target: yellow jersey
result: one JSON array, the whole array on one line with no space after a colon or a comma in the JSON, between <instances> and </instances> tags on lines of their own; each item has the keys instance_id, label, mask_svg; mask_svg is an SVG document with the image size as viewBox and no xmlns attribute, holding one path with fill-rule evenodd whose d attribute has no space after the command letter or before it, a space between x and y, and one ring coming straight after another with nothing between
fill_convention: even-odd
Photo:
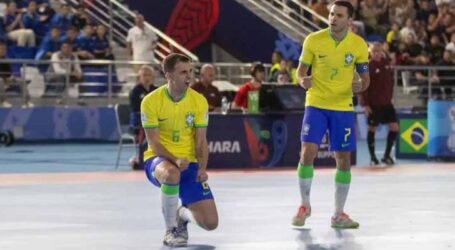
<instances>
[{"instance_id":1,"label":"yellow jersey","mask_svg":"<svg viewBox=\"0 0 455 250\"><path fill-rule=\"evenodd\" d=\"M309 34L303 43L302 53L299 60L307 66L311 66L312 82L312 86L307 93L305 106L311 106L324 109L344 111L353 111L352 99L353 95L352 88L352 83L354 75L354 66L359 73L368 72L368 46L364 39L357 35L349 31L345 37L339 43L332 37L328 28Z\"/></svg>"},{"instance_id":2,"label":"yellow jersey","mask_svg":"<svg viewBox=\"0 0 455 250\"><path fill-rule=\"evenodd\" d=\"M169 94L167 85L164 85L150 93L144 98L141 104L141 115L142 125L144 129L151 128L158 128L160 143L171 153L177 157L185 157L191 162L197 162L195 154L195 132L197 127L207 127L209 118L208 111L208 104L206 98L189 87L184 97L179 102L174 102L171 98ZM144 155L144 161L156 155L149 145Z\"/></svg>"}]
</instances>

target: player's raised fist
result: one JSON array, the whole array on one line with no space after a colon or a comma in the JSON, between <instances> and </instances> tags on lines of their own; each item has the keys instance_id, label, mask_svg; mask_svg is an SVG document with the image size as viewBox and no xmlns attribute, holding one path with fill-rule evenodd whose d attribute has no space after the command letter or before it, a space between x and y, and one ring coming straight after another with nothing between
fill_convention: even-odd
<instances>
[{"instance_id":1,"label":"player's raised fist","mask_svg":"<svg viewBox=\"0 0 455 250\"><path fill-rule=\"evenodd\" d=\"M361 81L353 81L352 87L352 91L355 93L359 93L363 91L363 85Z\"/></svg>"},{"instance_id":2,"label":"player's raised fist","mask_svg":"<svg viewBox=\"0 0 455 250\"><path fill-rule=\"evenodd\" d=\"M310 76L304 76L304 77L300 79L299 84L301 87L308 90L310 87L311 89L312 83L312 77Z\"/></svg>"}]
</instances>

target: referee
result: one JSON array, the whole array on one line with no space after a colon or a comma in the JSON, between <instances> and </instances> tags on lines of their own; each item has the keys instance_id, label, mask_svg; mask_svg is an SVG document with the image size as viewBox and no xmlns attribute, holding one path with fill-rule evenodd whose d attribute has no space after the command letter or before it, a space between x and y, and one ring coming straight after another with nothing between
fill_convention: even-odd
<instances>
[{"instance_id":1,"label":"referee","mask_svg":"<svg viewBox=\"0 0 455 250\"><path fill-rule=\"evenodd\" d=\"M393 165L395 161L391 158L390 153L397 136L399 128L397 121L395 109L392 103L392 100L394 84L390 61L387 57L382 47L381 43L373 43L370 47L370 58L369 62L370 68L369 74L371 79L369 88L361 94L363 110L367 116L368 128L367 142L371 160L369 165L378 165L379 162L375 154L375 133L376 129L379 124L388 124L389 130L385 152L381 162L387 165Z\"/></svg>"}]
</instances>

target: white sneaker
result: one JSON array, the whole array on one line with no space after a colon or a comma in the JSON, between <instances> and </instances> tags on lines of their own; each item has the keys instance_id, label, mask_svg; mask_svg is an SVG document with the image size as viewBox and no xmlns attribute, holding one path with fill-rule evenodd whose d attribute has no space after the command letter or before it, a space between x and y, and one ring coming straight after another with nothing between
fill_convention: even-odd
<instances>
[{"instance_id":1,"label":"white sneaker","mask_svg":"<svg viewBox=\"0 0 455 250\"><path fill-rule=\"evenodd\" d=\"M12 104L6 101L5 100L2 104L3 107L8 108L12 107Z\"/></svg>"},{"instance_id":2,"label":"white sneaker","mask_svg":"<svg viewBox=\"0 0 455 250\"><path fill-rule=\"evenodd\" d=\"M177 228L175 227L176 228L169 229L166 231L163 242L164 245L172 247L179 247L186 246L187 244L187 240L183 237L180 234Z\"/></svg>"}]
</instances>

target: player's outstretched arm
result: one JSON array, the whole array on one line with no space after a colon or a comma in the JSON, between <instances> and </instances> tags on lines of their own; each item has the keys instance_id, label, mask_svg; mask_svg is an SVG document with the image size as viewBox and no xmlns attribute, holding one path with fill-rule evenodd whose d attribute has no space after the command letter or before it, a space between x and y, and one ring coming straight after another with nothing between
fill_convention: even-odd
<instances>
[{"instance_id":1,"label":"player's outstretched arm","mask_svg":"<svg viewBox=\"0 0 455 250\"><path fill-rule=\"evenodd\" d=\"M196 142L196 157L198 161L199 166L198 177L198 181L203 181L207 180L207 176L206 171L208 159L208 145L206 135L207 131L207 127L200 127L196 128L195 138Z\"/></svg>"},{"instance_id":2,"label":"player's outstretched arm","mask_svg":"<svg viewBox=\"0 0 455 250\"><path fill-rule=\"evenodd\" d=\"M157 156L160 156L165 158L174 164L182 171L188 168L189 161L185 158L178 158L171 153L160 143L159 138L159 133L158 128L146 128L145 131L147 139L147 141L149 145L153 151Z\"/></svg>"}]
</instances>

